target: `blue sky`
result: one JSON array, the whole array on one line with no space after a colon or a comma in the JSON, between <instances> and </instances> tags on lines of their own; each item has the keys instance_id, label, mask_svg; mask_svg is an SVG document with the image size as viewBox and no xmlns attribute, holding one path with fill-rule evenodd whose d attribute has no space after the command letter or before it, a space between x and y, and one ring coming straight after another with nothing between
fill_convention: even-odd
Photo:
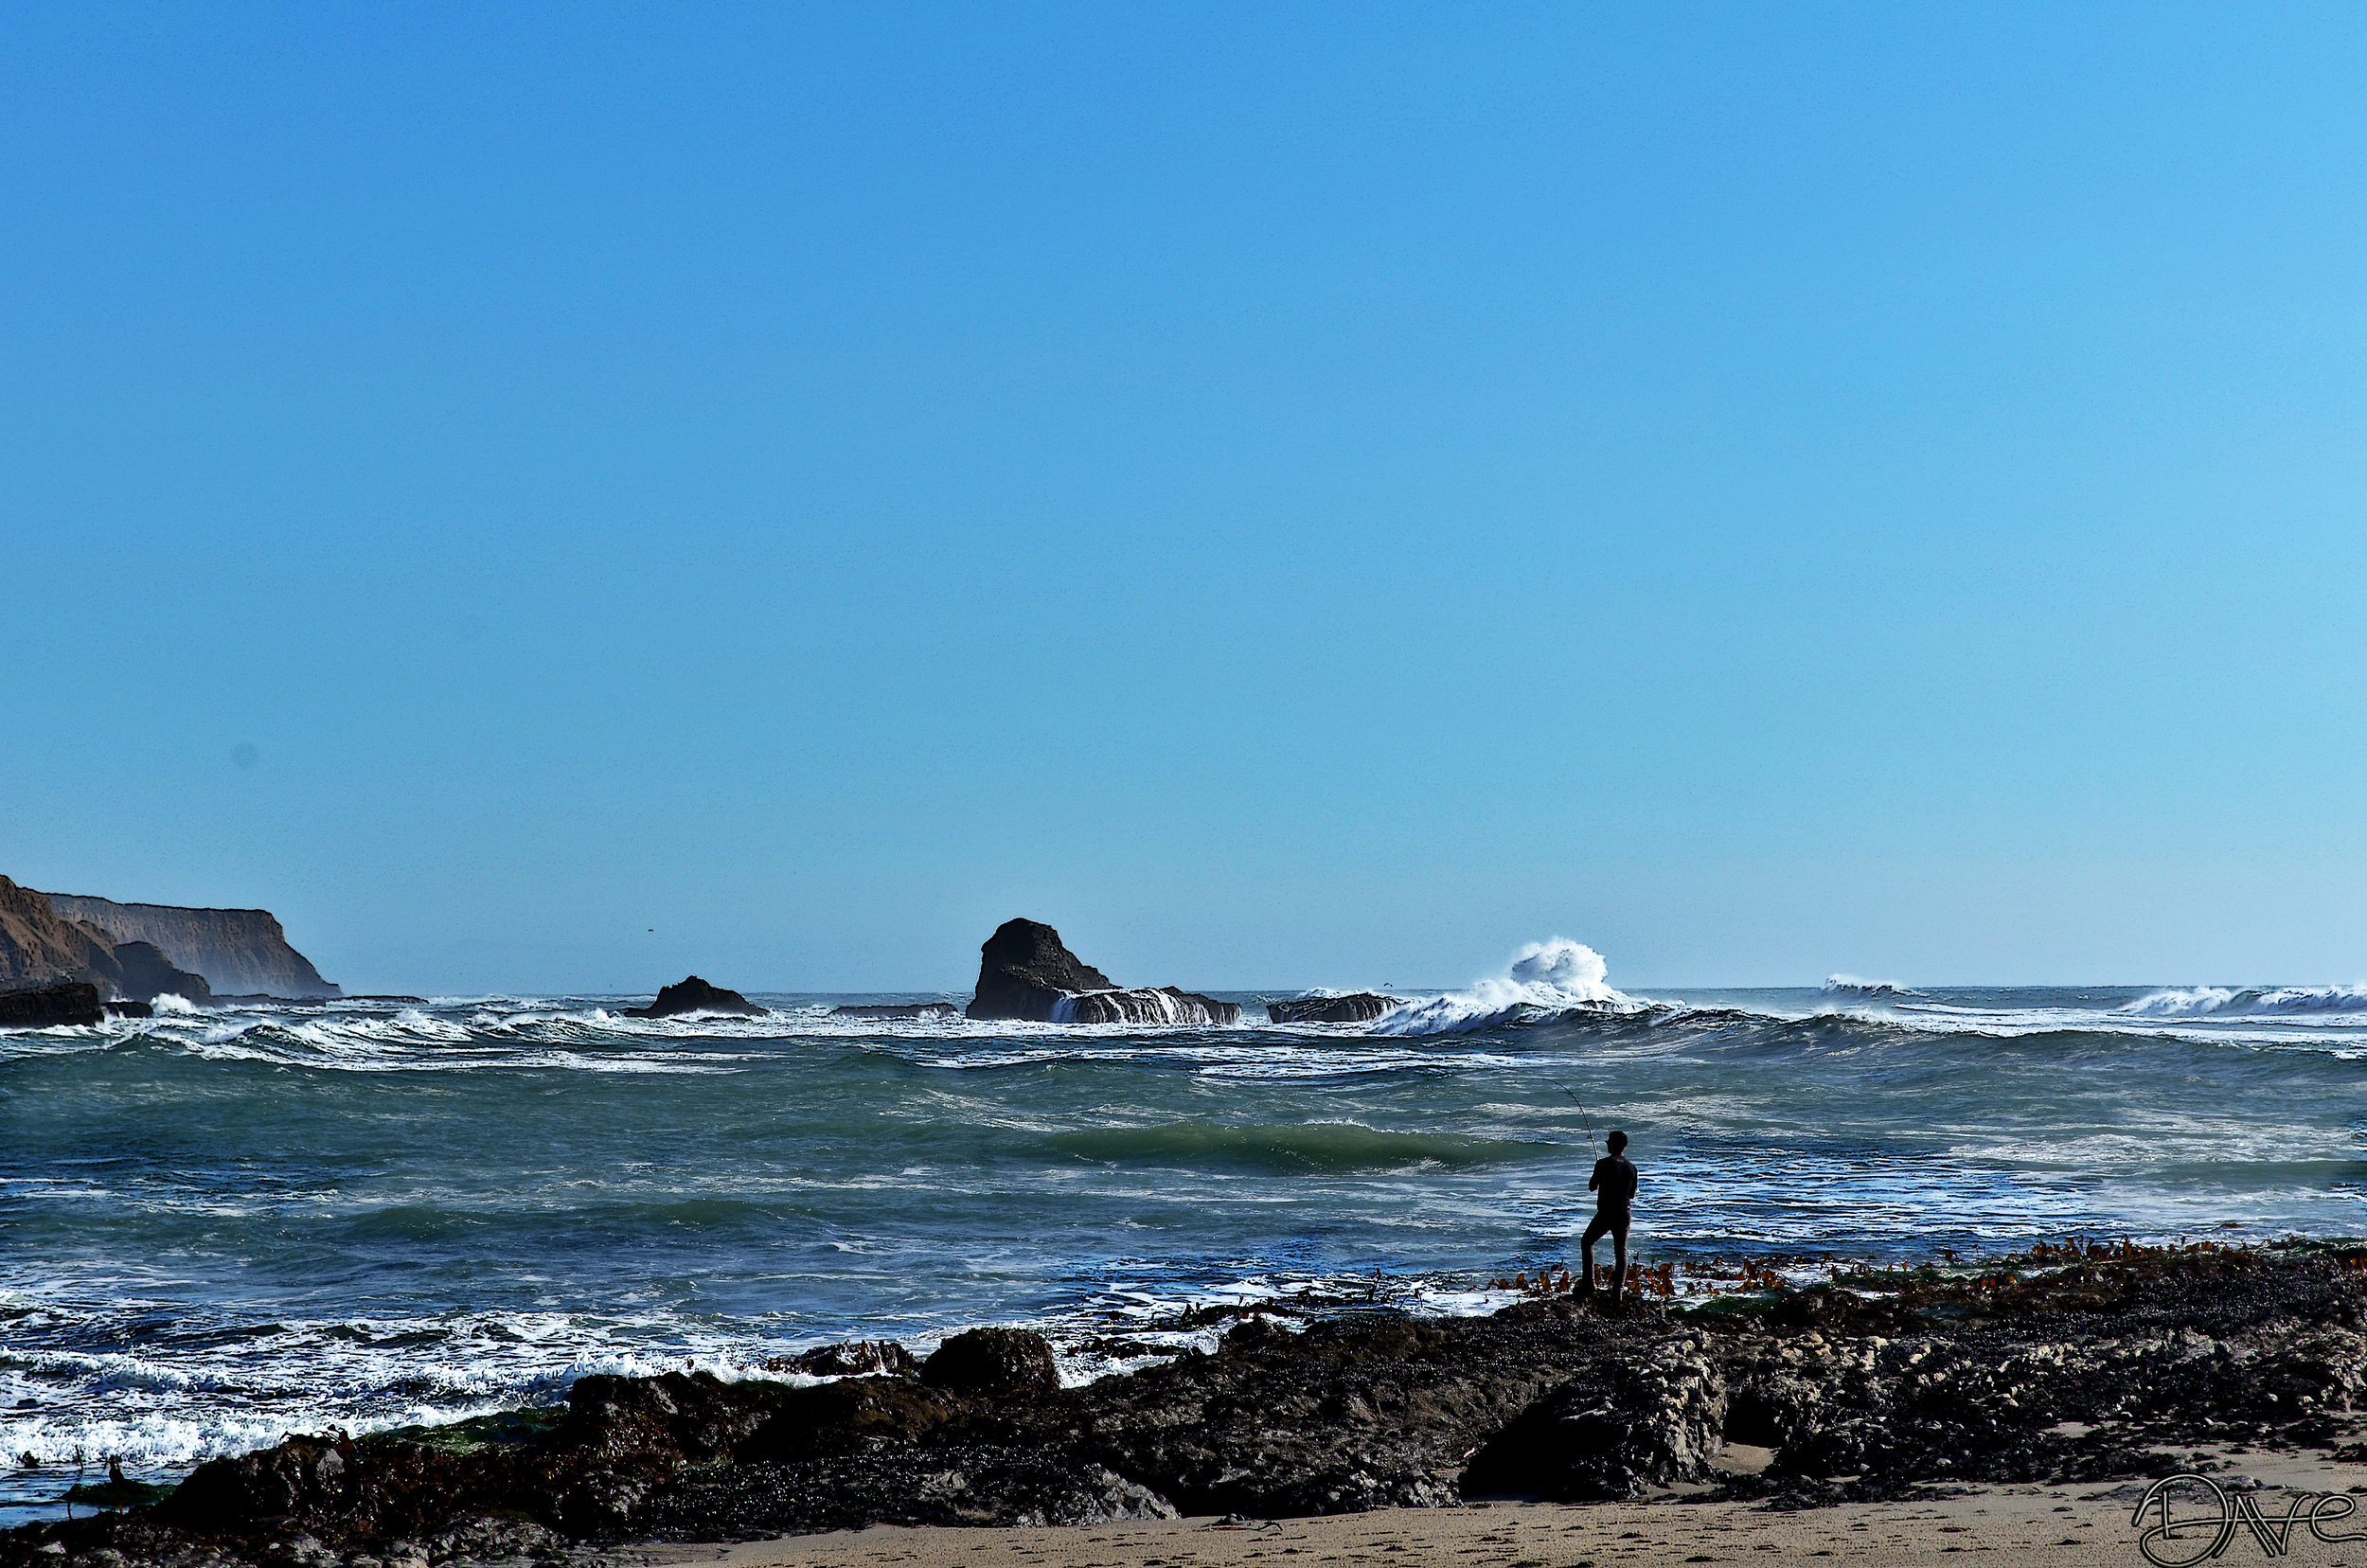
<instances>
[{"instance_id":1,"label":"blue sky","mask_svg":"<svg viewBox=\"0 0 2367 1568\"><path fill-rule=\"evenodd\" d=\"M1014 913L1049 920L1121 981L1221 987L1460 983L1555 932L1598 946L1619 986L1812 983L1833 969L1921 982L2351 980L2367 974L2361 526L2367 18L2329 7L675 6L16 6L0 22L0 575L10 601L1 871L33 886L158 901L270 906L329 976L365 989L650 989L691 969L744 989L966 988L986 931Z\"/></svg>"}]
</instances>

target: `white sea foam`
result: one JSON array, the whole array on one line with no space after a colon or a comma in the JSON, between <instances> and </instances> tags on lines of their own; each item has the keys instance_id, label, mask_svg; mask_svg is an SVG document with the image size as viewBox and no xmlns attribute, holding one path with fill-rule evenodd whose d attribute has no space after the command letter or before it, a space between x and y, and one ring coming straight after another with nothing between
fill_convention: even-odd
<instances>
[{"instance_id":1,"label":"white sea foam","mask_svg":"<svg viewBox=\"0 0 2367 1568\"><path fill-rule=\"evenodd\" d=\"M1643 1006L1607 985L1607 960L1591 947L1560 936L1522 946L1503 976L1480 979L1467 989L1394 1009L1372 1025L1371 1033L1408 1036L1473 1030L1523 1018L1578 1009L1635 1010Z\"/></svg>"},{"instance_id":2,"label":"white sea foam","mask_svg":"<svg viewBox=\"0 0 2367 1568\"><path fill-rule=\"evenodd\" d=\"M2189 1018L2220 1015L2279 1015L2367 1012L2367 984L2267 988L2198 987L2160 990L2127 1004L2120 1011L2140 1016L2170 1018Z\"/></svg>"}]
</instances>

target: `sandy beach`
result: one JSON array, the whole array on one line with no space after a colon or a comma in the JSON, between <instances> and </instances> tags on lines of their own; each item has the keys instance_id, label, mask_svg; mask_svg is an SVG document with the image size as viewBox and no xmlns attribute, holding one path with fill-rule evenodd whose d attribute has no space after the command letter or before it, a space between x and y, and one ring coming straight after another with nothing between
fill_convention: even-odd
<instances>
[{"instance_id":1,"label":"sandy beach","mask_svg":"<svg viewBox=\"0 0 2367 1568\"><path fill-rule=\"evenodd\" d=\"M1939 1564L1954 1555L1985 1554L1988 1561L2051 1568L2144 1564L2130 1514L2145 1482L2102 1488L1981 1487L1940 1500L1774 1512L1748 1503L1688 1503L1680 1490L1642 1503L1577 1505L1502 1500L1448 1509L1400 1509L1274 1521L1195 1518L1058 1528L871 1528L736 1544L638 1547L621 1560L657 1565L712 1563L727 1568L868 1568L898 1563L947 1568L1281 1568L1295 1557L1302 1564L1457 1563L1476 1568L1584 1568L1588 1565L1722 1562L1764 1564ZM2247 1477L2261 1484L2260 1509L2274 1522L2291 1493L2367 1491L2367 1467L2290 1454L2202 1450L2228 1468L2218 1478ZM2292 1534L2288 1561L2312 1568L2354 1568L2367 1563L2367 1541L2337 1545L2312 1539L2304 1524ZM2241 1561L2262 1554L2250 1533L2239 1528L2220 1561ZM2179 1556L2206 1538L2185 1537Z\"/></svg>"}]
</instances>

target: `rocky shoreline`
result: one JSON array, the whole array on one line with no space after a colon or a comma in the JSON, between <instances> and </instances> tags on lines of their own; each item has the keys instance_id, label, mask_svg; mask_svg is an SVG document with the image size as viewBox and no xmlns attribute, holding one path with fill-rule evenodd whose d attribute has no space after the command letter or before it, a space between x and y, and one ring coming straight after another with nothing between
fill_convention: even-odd
<instances>
[{"instance_id":1,"label":"rocky shoreline","mask_svg":"<svg viewBox=\"0 0 2367 1568\"><path fill-rule=\"evenodd\" d=\"M1048 1345L1026 1331L988 1328L954 1337L915 1369L900 1349L871 1345L783 1364L890 1368L829 1381L721 1381L706 1375L579 1379L565 1406L350 1439L336 1432L205 1465L157 1505L0 1533L0 1565L240 1562L307 1567L574 1559L630 1541L744 1540L866 1524L1063 1524L1189 1514L1325 1515L1387 1506L1444 1507L1495 1494L1566 1500L1749 1499L1777 1509L1942 1495L1967 1483L2103 1483L2206 1467L2197 1444L2358 1452L2358 1409L2367 1380L2367 1246L2297 1242L2262 1250L2054 1247L1980 1267L1847 1273L1812 1287L1755 1289L1687 1305L1630 1298L1615 1312L1543 1281L1492 1317L1439 1319L1339 1310L1292 1325L1286 1310L1244 1309L1216 1351L1060 1390ZM1713 1463L1734 1445L1768 1455L1755 1474Z\"/></svg>"}]
</instances>

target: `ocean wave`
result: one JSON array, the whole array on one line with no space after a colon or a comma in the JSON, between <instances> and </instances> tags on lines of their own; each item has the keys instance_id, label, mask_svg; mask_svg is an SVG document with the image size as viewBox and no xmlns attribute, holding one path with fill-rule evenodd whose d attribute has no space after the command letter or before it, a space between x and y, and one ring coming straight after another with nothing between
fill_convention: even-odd
<instances>
[{"instance_id":1,"label":"ocean wave","mask_svg":"<svg viewBox=\"0 0 2367 1568\"><path fill-rule=\"evenodd\" d=\"M1093 1129L1053 1135L1047 1142L1064 1152L1091 1160L1121 1164L1211 1167L1277 1174L1344 1174L1434 1167L1468 1167L1533 1160L1565 1152L1557 1145L1450 1133L1396 1131L1351 1121L1240 1125L1188 1121L1143 1127Z\"/></svg>"},{"instance_id":2,"label":"ocean wave","mask_svg":"<svg viewBox=\"0 0 2367 1568\"><path fill-rule=\"evenodd\" d=\"M2266 988L2198 987L2160 990L2127 1004L2119 1011L2132 1015L2171 1019L2234 1015L2265 1016L2367 1012L2367 984Z\"/></svg>"},{"instance_id":3,"label":"ocean wave","mask_svg":"<svg viewBox=\"0 0 2367 1568\"><path fill-rule=\"evenodd\" d=\"M1415 1036L1470 1031L1573 1013L1637 1010L1643 1006L1607 985L1607 962L1599 953L1585 945L1558 935L1522 947L1503 976L1480 979L1468 989L1394 1009L1371 1025L1371 1034Z\"/></svg>"},{"instance_id":4,"label":"ocean wave","mask_svg":"<svg viewBox=\"0 0 2367 1568\"><path fill-rule=\"evenodd\" d=\"M1895 982L1875 980L1837 972L1827 976L1820 989L1824 994L1860 997L1912 996L1918 993Z\"/></svg>"}]
</instances>

